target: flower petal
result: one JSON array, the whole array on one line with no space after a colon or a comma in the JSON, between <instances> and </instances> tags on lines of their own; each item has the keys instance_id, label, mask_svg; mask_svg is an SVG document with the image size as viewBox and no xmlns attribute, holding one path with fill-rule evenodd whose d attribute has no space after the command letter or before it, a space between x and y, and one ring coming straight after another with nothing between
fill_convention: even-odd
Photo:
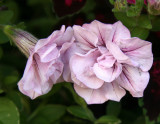
<instances>
[{"instance_id":1,"label":"flower petal","mask_svg":"<svg viewBox=\"0 0 160 124\"><path fill-rule=\"evenodd\" d=\"M83 53L83 51L80 51L82 50L78 47L77 47L76 43L73 43L71 46L65 53L61 55L61 59L64 65L63 76L64 80L68 82L72 82L71 77L71 73L69 65L69 62L72 56L76 53Z\"/></svg>"},{"instance_id":2,"label":"flower petal","mask_svg":"<svg viewBox=\"0 0 160 124\"><path fill-rule=\"evenodd\" d=\"M58 58L59 54L59 50L57 49L57 45L55 44L49 44L51 43L47 44L38 50L37 52L39 55L42 62L49 62L57 58Z\"/></svg>"},{"instance_id":3,"label":"flower petal","mask_svg":"<svg viewBox=\"0 0 160 124\"><path fill-rule=\"evenodd\" d=\"M120 87L116 82L111 82L113 83L104 83L99 89L95 89L85 88L79 86L75 84L74 83L74 88L78 95L79 95L83 98L84 98L88 105L89 104L97 104L104 103L104 102L109 100L120 101L120 100L125 94L126 93L125 90Z\"/></svg>"},{"instance_id":4,"label":"flower petal","mask_svg":"<svg viewBox=\"0 0 160 124\"><path fill-rule=\"evenodd\" d=\"M29 57L24 74L22 78L19 82L18 84L19 88L20 91L31 98L34 99L39 96L45 94L49 92L53 85L60 76L62 72L63 68L63 64L60 62L55 61L46 63L41 62L40 59L39 55L36 53L35 53Z\"/></svg>"},{"instance_id":5,"label":"flower petal","mask_svg":"<svg viewBox=\"0 0 160 124\"><path fill-rule=\"evenodd\" d=\"M99 65L105 67L103 68L108 68L112 67L116 60L115 59L111 53L110 55L110 53L106 48L102 47L98 47L98 49L101 53L102 55L101 56L97 58L97 61Z\"/></svg>"},{"instance_id":6,"label":"flower petal","mask_svg":"<svg viewBox=\"0 0 160 124\"><path fill-rule=\"evenodd\" d=\"M65 30L65 26L63 25L61 28L61 30L57 30L52 33L48 38L40 39L37 43L34 50L35 50L35 52L39 50L41 48L49 43L53 43L51 44L55 43L55 39L63 34Z\"/></svg>"},{"instance_id":7,"label":"flower petal","mask_svg":"<svg viewBox=\"0 0 160 124\"><path fill-rule=\"evenodd\" d=\"M123 70L121 74L116 80L119 84L122 87L129 91L132 95L132 96L137 97L141 97L143 96L143 92L147 85L149 81L149 74L150 73L141 71L141 69L130 66L126 64L123 65Z\"/></svg>"},{"instance_id":8,"label":"flower petal","mask_svg":"<svg viewBox=\"0 0 160 124\"><path fill-rule=\"evenodd\" d=\"M104 67L99 65L97 62L96 65L95 63L93 69L96 76L100 79L105 81L106 82L111 82L117 78L120 74L122 71L122 65L118 63L116 63L112 66L114 67L106 68Z\"/></svg>"},{"instance_id":9,"label":"flower petal","mask_svg":"<svg viewBox=\"0 0 160 124\"><path fill-rule=\"evenodd\" d=\"M72 72L75 76L77 80L78 80L88 87L95 89L96 89L102 86L104 82L105 81L98 79L100 78L97 78L93 71L93 66L96 61L96 58L101 54L96 50L98 49L93 49L93 50L88 52L87 54L83 55L77 54L73 55L70 61L71 74ZM75 83L77 83L76 80L72 79Z\"/></svg>"},{"instance_id":10,"label":"flower petal","mask_svg":"<svg viewBox=\"0 0 160 124\"><path fill-rule=\"evenodd\" d=\"M73 25L75 26L73 26L74 34L75 38L79 46L83 49L88 51L89 50L97 46L98 41L98 37L92 32L87 30L88 29L83 28L80 26Z\"/></svg>"},{"instance_id":11,"label":"flower petal","mask_svg":"<svg viewBox=\"0 0 160 124\"><path fill-rule=\"evenodd\" d=\"M113 55L115 59L119 62L128 61L129 57L124 54L121 50L115 43L111 42L108 42L107 41L106 46L111 54Z\"/></svg>"},{"instance_id":12,"label":"flower petal","mask_svg":"<svg viewBox=\"0 0 160 124\"><path fill-rule=\"evenodd\" d=\"M118 43L118 44L122 51L124 51L125 54L133 61L137 63L137 67L139 67L144 71L148 71L151 67L153 63L152 45L150 42L144 41L138 38L132 38L130 39L126 39L120 40L122 41Z\"/></svg>"},{"instance_id":13,"label":"flower petal","mask_svg":"<svg viewBox=\"0 0 160 124\"><path fill-rule=\"evenodd\" d=\"M40 40L36 45L35 48L36 51L40 56L42 62L49 62L59 57L59 55L63 53L70 47L74 40L73 35L73 29L70 27L68 27L64 33L63 29L64 30L62 26L62 31L57 31L53 32L52 35L45 39ZM41 42L46 42L45 44ZM57 32L59 33L54 33ZM58 50L59 49L61 50Z\"/></svg>"},{"instance_id":14,"label":"flower petal","mask_svg":"<svg viewBox=\"0 0 160 124\"><path fill-rule=\"evenodd\" d=\"M46 72L48 71L48 67L49 63L41 63L40 61L40 57L36 54L32 55L34 56L31 55L28 60L25 71L24 70L24 74L22 78L19 82L18 85L21 92L30 97L33 99L48 92L51 88L52 87L50 83L48 83L48 79L49 80L47 76L45 76Z\"/></svg>"},{"instance_id":15,"label":"flower petal","mask_svg":"<svg viewBox=\"0 0 160 124\"><path fill-rule=\"evenodd\" d=\"M61 75L63 71L63 66L64 66L62 62L58 60L51 62L47 72L46 74L47 78L48 76L49 78L52 82L53 84L57 83L57 81Z\"/></svg>"},{"instance_id":16,"label":"flower petal","mask_svg":"<svg viewBox=\"0 0 160 124\"><path fill-rule=\"evenodd\" d=\"M98 36L99 43L97 44L102 45L106 44L105 43L104 39L105 40L110 40L114 37L112 37L113 35L112 31L113 29L113 25L109 24L105 24L100 22L96 20L93 21L89 24L85 24L81 27L83 27L88 30L94 33Z\"/></svg>"},{"instance_id":17,"label":"flower petal","mask_svg":"<svg viewBox=\"0 0 160 124\"><path fill-rule=\"evenodd\" d=\"M115 43L121 40L122 39L126 39L131 38L131 35L129 30L119 21L115 23L114 22L113 27L115 31L114 33L113 40L111 40Z\"/></svg>"}]
</instances>

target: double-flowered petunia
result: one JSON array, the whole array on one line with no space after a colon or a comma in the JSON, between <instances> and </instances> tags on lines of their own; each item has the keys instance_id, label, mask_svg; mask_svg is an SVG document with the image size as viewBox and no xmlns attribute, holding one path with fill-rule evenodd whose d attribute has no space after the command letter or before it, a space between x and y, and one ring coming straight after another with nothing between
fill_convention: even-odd
<instances>
[{"instance_id":1,"label":"double-flowered petunia","mask_svg":"<svg viewBox=\"0 0 160 124\"><path fill-rule=\"evenodd\" d=\"M130 92L133 97L143 97L143 92L147 85L149 81L149 75L148 70L151 68L153 60L152 47L151 43L140 39L135 37L131 38L131 35L129 31L120 21L113 24L105 24L98 21L94 21L89 24L84 24L82 27L77 25L73 26L75 41L75 43L80 52L75 52L71 58L70 61L71 78L74 83L74 87L76 92L82 97L83 97L88 104L96 104L103 103L108 100L120 101L121 98L126 94L126 90Z\"/></svg>"},{"instance_id":2,"label":"double-flowered petunia","mask_svg":"<svg viewBox=\"0 0 160 124\"><path fill-rule=\"evenodd\" d=\"M68 66L66 65L69 63L63 63L62 58L71 46L74 40L72 27L68 27L65 31L65 26L62 26L61 30L54 31L48 38L44 39L40 39L35 46L33 51L30 55L28 59L27 63L22 79L18 82L19 89L22 93L28 96L33 99L41 95L48 93L54 84L59 82L61 80L61 76L63 73L63 69L66 73L66 70L64 70L64 65ZM66 75L65 73L63 74Z\"/></svg>"}]
</instances>

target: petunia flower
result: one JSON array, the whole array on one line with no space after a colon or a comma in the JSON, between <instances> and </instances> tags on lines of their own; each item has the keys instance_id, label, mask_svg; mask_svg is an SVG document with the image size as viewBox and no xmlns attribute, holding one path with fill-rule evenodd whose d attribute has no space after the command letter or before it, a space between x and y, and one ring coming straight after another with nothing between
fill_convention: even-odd
<instances>
[{"instance_id":1,"label":"petunia flower","mask_svg":"<svg viewBox=\"0 0 160 124\"><path fill-rule=\"evenodd\" d=\"M126 1L130 4L136 4L136 0L128 0ZM147 0L144 0L144 4L147 5Z\"/></svg>"},{"instance_id":2,"label":"petunia flower","mask_svg":"<svg viewBox=\"0 0 160 124\"><path fill-rule=\"evenodd\" d=\"M54 31L48 38L44 39L40 39L37 43L32 54L29 57L27 63L22 79L18 82L19 89L21 92L33 99L41 95L45 94L50 91L51 87L52 89L53 84L57 83L61 76L63 71L64 63L63 63L61 58L69 48L72 44L74 40L73 35L73 31L71 27L68 27L65 31L65 27L63 25L61 29L62 30Z\"/></svg>"},{"instance_id":3,"label":"petunia flower","mask_svg":"<svg viewBox=\"0 0 160 124\"><path fill-rule=\"evenodd\" d=\"M130 4L135 4L136 2L136 0L128 0L126 1Z\"/></svg>"},{"instance_id":4,"label":"petunia flower","mask_svg":"<svg viewBox=\"0 0 160 124\"><path fill-rule=\"evenodd\" d=\"M133 97L143 97L143 92L147 85L149 80L149 75L148 70L152 67L153 57L151 49L151 43L140 39L135 37L132 39L129 31L120 21L113 24L104 24L98 21L94 21L89 24L84 24L82 27L77 25L73 26L74 34L77 46L81 51L76 53L72 56L70 61L71 75L74 85L75 91L82 97L83 97L88 104L94 104L103 103L108 100L120 101L120 100L126 93L125 89L129 91Z\"/></svg>"}]
</instances>

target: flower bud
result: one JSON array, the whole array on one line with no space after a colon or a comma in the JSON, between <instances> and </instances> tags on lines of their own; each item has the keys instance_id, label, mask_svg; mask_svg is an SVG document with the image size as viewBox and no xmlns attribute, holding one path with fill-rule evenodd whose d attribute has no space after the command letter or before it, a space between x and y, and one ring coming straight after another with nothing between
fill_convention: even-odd
<instances>
[{"instance_id":1,"label":"flower bud","mask_svg":"<svg viewBox=\"0 0 160 124\"><path fill-rule=\"evenodd\" d=\"M117 11L121 11L126 10L127 6L127 4L126 0L116 0L114 3L114 9Z\"/></svg>"},{"instance_id":2,"label":"flower bud","mask_svg":"<svg viewBox=\"0 0 160 124\"><path fill-rule=\"evenodd\" d=\"M5 34L6 34L11 41L13 41L23 54L27 57L31 56L30 55L33 51L34 47L38 40L38 39L31 34L23 30L16 28L15 28L11 26L8 25L3 27L5 28L3 29Z\"/></svg>"},{"instance_id":3,"label":"flower bud","mask_svg":"<svg viewBox=\"0 0 160 124\"><path fill-rule=\"evenodd\" d=\"M148 0L148 12L153 15L160 15L160 0Z\"/></svg>"}]
</instances>

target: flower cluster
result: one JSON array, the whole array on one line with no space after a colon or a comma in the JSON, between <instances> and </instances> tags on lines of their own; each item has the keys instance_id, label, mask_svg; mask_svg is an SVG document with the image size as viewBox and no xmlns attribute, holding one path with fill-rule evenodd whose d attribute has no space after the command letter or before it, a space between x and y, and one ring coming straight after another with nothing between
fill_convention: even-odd
<instances>
[{"instance_id":1,"label":"flower cluster","mask_svg":"<svg viewBox=\"0 0 160 124\"><path fill-rule=\"evenodd\" d=\"M88 104L96 104L103 103L108 100L120 101L120 99L124 96L126 92L125 90L129 91L133 97L143 97L143 92L147 85L149 81L149 75L148 70L151 68L153 60L153 56L151 48L151 43L140 39L135 37L132 39L129 31L121 22L117 22L113 24L105 24L95 20L89 24L85 24L82 26L74 25L73 27L69 27L65 30L65 26L62 26L61 30L55 31L46 39L40 39L36 44L32 52L29 57L24 74L22 78L18 84L20 91L33 99L50 91L53 85L54 84L62 81L71 82L73 83L75 91L82 97L83 97Z\"/></svg>"}]
</instances>

